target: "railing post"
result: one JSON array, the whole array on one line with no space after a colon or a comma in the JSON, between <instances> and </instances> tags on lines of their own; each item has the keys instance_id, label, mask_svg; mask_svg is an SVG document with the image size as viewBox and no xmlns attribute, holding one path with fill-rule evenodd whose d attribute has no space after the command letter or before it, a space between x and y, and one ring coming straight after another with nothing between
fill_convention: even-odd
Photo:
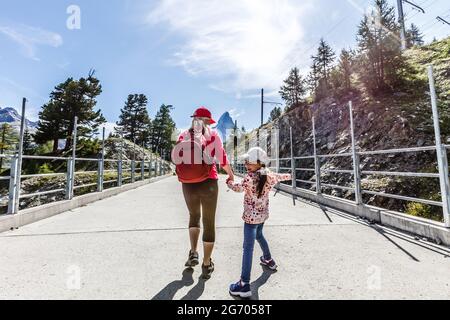
<instances>
[{"instance_id":1,"label":"railing post","mask_svg":"<svg viewBox=\"0 0 450 320\"><path fill-rule=\"evenodd\" d=\"M103 127L102 134L102 144L101 159L99 160L98 167L98 175L97 188L98 192L103 192L104 186L104 170L105 164L104 166L105 160L104 162L105 152L104 154L105 148L105 127Z\"/></svg>"},{"instance_id":2,"label":"railing post","mask_svg":"<svg viewBox=\"0 0 450 320\"><path fill-rule=\"evenodd\" d=\"M434 128L435 134L435 138L437 157L438 165L439 169L440 183L440 188L441 192L444 222L446 227L450 227L450 194L449 173L448 166L447 151L445 147L441 141L441 136L439 120L439 114L438 110L437 97L433 72L433 67L431 64L428 68L428 72L430 91L432 106Z\"/></svg>"},{"instance_id":3,"label":"railing post","mask_svg":"<svg viewBox=\"0 0 450 320\"><path fill-rule=\"evenodd\" d=\"M121 187L123 183L122 179L123 175L122 165L122 161L120 158L118 161L118 181L117 183L118 187Z\"/></svg>"},{"instance_id":4,"label":"railing post","mask_svg":"<svg viewBox=\"0 0 450 320\"><path fill-rule=\"evenodd\" d=\"M353 114L353 110L352 101L349 101L349 107L350 125L351 133L352 151L353 165L354 173L355 195L355 201L357 205L361 205L362 203L361 190L361 176L359 156L356 150L356 143L354 129Z\"/></svg>"},{"instance_id":5,"label":"railing post","mask_svg":"<svg viewBox=\"0 0 450 320\"><path fill-rule=\"evenodd\" d=\"M8 202L8 209L7 213L10 214L15 214L17 213L16 208L16 202L17 204L18 200L16 197L16 188L18 188L17 177L18 154L11 158L10 173L9 195Z\"/></svg>"},{"instance_id":6,"label":"railing post","mask_svg":"<svg viewBox=\"0 0 450 320\"><path fill-rule=\"evenodd\" d=\"M141 162L141 179L142 181L145 180L145 162L144 158Z\"/></svg>"},{"instance_id":7,"label":"railing post","mask_svg":"<svg viewBox=\"0 0 450 320\"><path fill-rule=\"evenodd\" d=\"M280 129L281 128L277 127L276 132L276 172L279 173L280 171Z\"/></svg>"},{"instance_id":8,"label":"railing post","mask_svg":"<svg viewBox=\"0 0 450 320\"><path fill-rule=\"evenodd\" d=\"M27 99L23 97L22 104L22 108L20 128L19 137L19 143L16 158L11 162L10 171L11 176L14 176L14 179L10 179L10 193L12 192L14 193L9 195L10 200L8 204L8 213L15 214L19 212L20 199L21 179L22 164L23 150L23 146L25 126L25 120L26 105ZM14 184L11 188L11 181ZM13 166L13 161L14 163L14 169Z\"/></svg>"},{"instance_id":9,"label":"railing post","mask_svg":"<svg viewBox=\"0 0 450 320\"><path fill-rule=\"evenodd\" d=\"M66 200L71 200L73 197L73 185L74 187L73 178L74 180L73 171L73 160L71 157L67 162L67 166L66 185L66 192L65 196Z\"/></svg>"},{"instance_id":10,"label":"railing post","mask_svg":"<svg viewBox=\"0 0 450 320\"><path fill-rule=\"evenodd\" d=\"M292 181L292 187L295 191L296 187L296 182L297 177L296 172L296 168L294 156L293 147L293 134L292 127L290 127L290 144L291 162L291 169L293 178Z\"/></svg>"},{"instance_id":11,"label":"railing post","mask_svg":"<svg viewBox=\"0 0 450 320\"><path fill-rule=\"evenodd\" d=\"M159 178L161 175L161 168L162 170L161 161L162 161L161 158L159 158L158 163L158 174Z\"/></svg>"},{"instance_id":12,"label":"railing post","mask_svg":"<svg viewBox=\"0 0 450 320\"><path fill-rule=\"evenodd\" d=\"M321 165L320 160L317 153L316 133L315 126L315 119L316 118L312 117L312 121L313 141L314 163L315 167L316 183L316 191L317 195L322 193L321 184Z\"/></svg>"},{"instance_id":13,"label":"railing post","mask_svg":"<svg viewBox=\"0 0 450 320\"><path fill-rule=\"evenodd\" d=\"M134 159L133 161L132 159L131 164L131 183L134 183L135 181L135 169L136 171L135 164L136 164Z\"/></svg>"},{"instance_id":14,"label":"railing post","mask_svg":"<svg viewBox=\"0 0 450 320\"><path fill-rule=\"evenodd\" d=\"M123 185L123 154L124 144L123 133L121 129L120 134L120 151L118 163L118 180L117 184L119 188L120 187Z\"/></svg>"},{"instance_id":15,"label":"railing post","mask_svg":"<svg viewBox=\"0 0 450 320\"><path fill-rule=\"evenodd\" d=\"M150 150L150 154L149 169L149 179L153 178L152 177L153 163L153 155Z\"/></svg>"},{"instance_id":16,"label":"railing post","mask_svg":"<svg viewBox=\"0 0 450 320\"><path fill-rule=\"evenodd\" d=\"M104 171L104 163L102 159L99 159L98 164L97 187L97 191L99 192L103 192Z\"/></svg>"}]
</instances>

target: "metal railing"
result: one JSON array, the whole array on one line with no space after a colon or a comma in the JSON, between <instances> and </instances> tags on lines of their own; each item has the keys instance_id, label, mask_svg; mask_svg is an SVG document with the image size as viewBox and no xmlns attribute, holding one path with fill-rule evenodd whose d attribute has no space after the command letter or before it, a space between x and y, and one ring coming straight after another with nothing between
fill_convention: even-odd
<instances>
[{"instance_id":1,"label":"metal railing","mask_svg":"<svg viewBox=\"0 0 450 320\"><path fill-rule=\"evenodd\" d=\"M36 155L22 155L25 117L25 107L26 99L23 99L22 114L19 146L17 152L13 155L0 154L0 158L10 159L10 176L1 176L0 180L9 180L8 196L8 205L7 214L15 214L19 212L21 199L37 197L53 194L64 193L66 201L74 198L75 190L95 187L96 192L103 192L106 185L114 183L120 188L128 180L132 183L143 180L165 175L171 172L171 167L169 163L159 158L142 154L142 160L126 160L122 159L123 147L123 139L122 137L121 148L119 155L119 159L105 159L105 128L103 128L102 147L102 151L98 158L84 158L76 156L76 148L77 124L78 120L75 116L71 157L40 156ZM22 162L28 160L46 160L66 162L66 173L22 174L23 167ZM22 183L24 179L38 178L50 178L52 177L65 177L64 188L61 188L25 194L21 193ZM95 174L97 178L96 182L76 185L76 176L82 174ZM76 164L80 162L96 163L97 170L93 171L76 171ZM105 172L117 172L116 179L110 179L105 181ZM116 169L110 170L105 170L105 163L116 163Z\"/></svg>"},{"instance_id":2,"label":"metal railing","mask_svg":"<svg viewBox=\"0 0 450 320\"><path fill-rule=\"evenodd\" d=\"M94 158L76 158L75 161L70 157L28 156L30 155L23 156L23 160L49 160L66 162L67 169L67 173L17 174L18 154L13 156L9 155L1 155L1 157L11 159L11 176L0 176L0 180L9 180L8 205L8 214L16 214L19 210L18 205L21 199L25 199L30 198L53 194L64 193L66 201L74 198L74 191L85 188L91 188L96 187L95 192L103 192L106 185L114 183L119 187L129 180L129 184L165 175L170 172L170 165L159 158L141 160L137 161L133 160L125 160ZM16 192L20 187L24 180L35 178L51 178L54 177L64 177L66 187L32 193L27 193ZM97 171L80 171L72 170L78 162L95 162L97 167ZM97 181L93 183L81 184L76 184L76 175L88 175L96 176ZM112 163L116 163L116 169L106 170L104 168L106 163ZM105 173L110 173L112 172L117 173L114 179L105 180ZM125 168L125 164L129 164L129 168Z\"/></svg>"},{"instance_id":3,"label":"metal railing","mask_svg":"<svg viewBox=\"0 0 450 320\"><path fill-rule=\"evenodd\" d=\"M292 189L309 190L305 188L298 188L297 183L311 185L318 195L322 194L324 189L339 189L352 192L355 197L355 205L364 205L362 195L364 194L383 197L435 206L442 207L445 227L450 228L450 190L449 173L447 153L450 149L450 145L442 144L441 140L439 120L437 105L437 98L434 83L433 70L431 65L428 70L435 135L435 146L367 151L357 151L356 142L354 130L352 102L349 102L351 147L351 152L335 154L317 154L317 149L315 123L314 117L312 120L312 127L314 150L314 154L305 156L294 156L293 149L292 128L290 128L290 158L281 158L277 157L270 159L271 164L275 163L275 166L269 166L277 172L289 171L295 174L295 179L292 180ZM413 177L439 179L440 187L441 201L436 201L432 200L374 191L362 188L362 177L367 175L386 176ZM428 151L436 152L438 167L438 173L405 172L391 171L384 171L362 170L360 163L360 158L366 156L394 154L410 153ZM352 161L352 170L328 169L323 169L321 165L321 159L336 158L337 157L349 157ZM334 173L347 174L353 177L353 186L345 186L323 183L321 176L325 173ZM303 180L297 179L297 172L314 172L313 181ZM296 162L302 160L314 160L314 168L297 167ZM235 170L241 173L245 173L245 166L241 163L235 164ZM284 162L284 166L279 164ZM285 166L288 162L289 166Z\"/></svg>"}]
</instances>

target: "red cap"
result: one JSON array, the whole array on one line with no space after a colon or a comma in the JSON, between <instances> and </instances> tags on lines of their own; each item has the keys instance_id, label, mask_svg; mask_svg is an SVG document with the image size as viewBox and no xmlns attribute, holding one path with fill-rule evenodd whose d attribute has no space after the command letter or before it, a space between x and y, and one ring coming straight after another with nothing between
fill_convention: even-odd
<instances>
[{"instance_id":1,"label":"red cap","mask_svg":"<svg viewBox=\"0 0 450 320\"><path fill-rule=\"evenodd\" d=\"M210 111L207 108L203 107L199 107L201 108L197 109L192 117L207 118L210 120L210 124L215 124L216 122L216 121L212 119L212 115Z\"/></svg>"}]
</instances>

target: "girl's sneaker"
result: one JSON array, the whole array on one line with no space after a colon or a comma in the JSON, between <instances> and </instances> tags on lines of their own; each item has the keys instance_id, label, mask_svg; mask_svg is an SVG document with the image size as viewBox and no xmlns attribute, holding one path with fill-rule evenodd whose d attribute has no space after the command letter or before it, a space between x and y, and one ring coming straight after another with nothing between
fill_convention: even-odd
<instances>
[{"instance_id":1,"label":"girl's sneaker","mask_svg":"<svg viewBox=\"0 0 450 320\"><path fill-rule=\"evenodd\" d=\"M251 290L249 284L243 284L242 281L240 281L238 282L230 285L229 293L233 296L238 296L242 298L248 298L252 296Z\"/></svg>"},{"instance_id":2,"label":"girl's sneaker","mask_svg":"<svg viewBox=\"0 0 450 320\"><path fill-rule=\"evenodd\" d=\"M267 267L272 270L276 270L277 268L278 267L273 259L267 260L266 261L262 255L260 258L261 264Z\"/></svg>"}]
</instances>

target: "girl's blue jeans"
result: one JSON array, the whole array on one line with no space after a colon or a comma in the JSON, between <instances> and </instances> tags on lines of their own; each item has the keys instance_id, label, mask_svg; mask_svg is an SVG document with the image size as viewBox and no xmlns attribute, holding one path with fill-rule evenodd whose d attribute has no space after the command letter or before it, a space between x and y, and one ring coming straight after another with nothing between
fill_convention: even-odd
<instances>
[{"instance_id":1,"label":"girl's blue jeans","mask_svg":"<svg viewBox=\"0 0 450 320\"><path fill-rule=\"evenodd\" d=\"M268 244L263 234L263 230L264 224L249 224L245 223L244 228L243 258L241 280L245 283L250 283L251 272L253 255L255 240L257 240L262 250L265 260L271 260L271 255Z\"/></svg>"}]
</instances>

